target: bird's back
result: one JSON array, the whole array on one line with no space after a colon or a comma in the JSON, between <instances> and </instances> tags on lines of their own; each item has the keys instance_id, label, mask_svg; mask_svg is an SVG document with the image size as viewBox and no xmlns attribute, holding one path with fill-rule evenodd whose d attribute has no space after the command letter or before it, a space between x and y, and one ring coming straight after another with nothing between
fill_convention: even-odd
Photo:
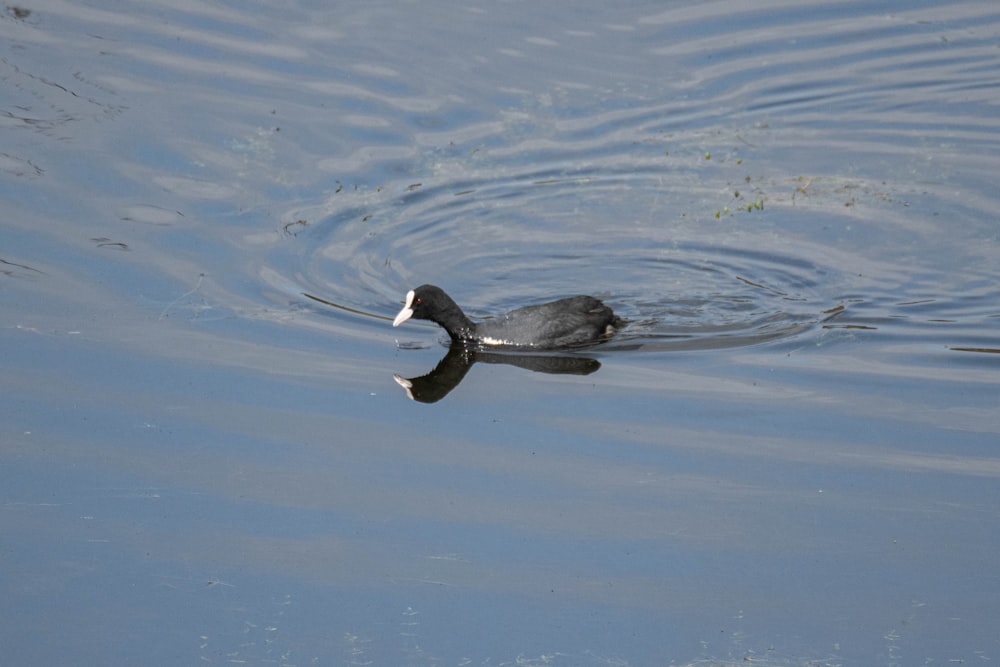
<instances>
[{"instance_id":1,"label":"bird's back","mask_svg":"<svg viewBox=\"0 0 1000 667\"><path fill-rule=\"evenodd\" d=\"M609 328L615 326L617 319L610 308L594 297L586 296L575 296L543 304L516 309L498 317L476 323L476 333L480 343L487 345L501 345L546 349L576 346L598 342L610 333Z\"/></svg>"}]
</instances>

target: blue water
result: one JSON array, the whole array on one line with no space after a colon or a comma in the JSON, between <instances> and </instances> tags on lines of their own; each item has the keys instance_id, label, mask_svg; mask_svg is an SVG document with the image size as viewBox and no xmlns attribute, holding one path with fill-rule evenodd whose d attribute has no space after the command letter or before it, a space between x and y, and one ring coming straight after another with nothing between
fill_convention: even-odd
<instances>
[{"instance_id":1,"label":"blue water","mask_svg":"<svg viewBox=\"0 0 1000 667\"><path fill-rule=\"evenodd\" d=\"M1000 189L1000 12L993 2L521 4L364 3L119 5L41 1L0 12L0 339L4 372L0 377L0 653L5 664L684 665L846 665L991 664L1000 652L1000 485ZM475 318L583 291L602 298L629 322L610 343L565 355L448 357L442 330L424 321L390 326L407 290L426 281L443 285Z\"/></svg>"}]
</instances>

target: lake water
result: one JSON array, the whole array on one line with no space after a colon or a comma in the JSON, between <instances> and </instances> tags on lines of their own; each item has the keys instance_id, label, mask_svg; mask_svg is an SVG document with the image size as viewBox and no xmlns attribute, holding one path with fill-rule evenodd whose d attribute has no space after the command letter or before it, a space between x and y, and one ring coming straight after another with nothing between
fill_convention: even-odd
<instances>
[{"instance_id":1,"label":"lake water","mask_svg":"<svg viewBox=\"0 0 1000 667\"><path fill-rule=\"evenodd\" d=\"M132 2L36 0L0 12L0 342L4 366L0 411L0 656L9 665L838 665L995 664L1000 654L1000 3L983 1L520 3ZM423 321L390 326L409 288L436 282L476 317L581 292L601 297L629 322L611 342L588 350L544 355L449 355L441 329Z\"/></svg>"}]
</instances>

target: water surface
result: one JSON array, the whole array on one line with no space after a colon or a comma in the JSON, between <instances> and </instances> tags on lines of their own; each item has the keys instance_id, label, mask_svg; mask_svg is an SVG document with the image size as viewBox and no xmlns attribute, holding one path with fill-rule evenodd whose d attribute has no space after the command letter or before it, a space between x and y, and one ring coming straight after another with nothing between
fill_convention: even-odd
<instances>
[{"instance_id":1,"label":"water surface","mask_svg":"<svg viewBox=\"0 0 1000 667\"><path fill-rule=\"evenodd\" d=\"M254 664L885 665L994 662L1000 650L1000 568L996 565L1000 464L1000 190L1000 15L993 3L644 3L629 5L368 3L356 9L305 2L248 7L223 3L39 3L3 8L0 55L0 297L4 306L0 524L4 535L0 645L9 664ZM475 317L584 291L604 299L630 322L609 344L561 355L449 357L440 328L418 322L389 326L406 290L429 281L443 286ZM394 379L431 377L434 391L410 398Z\"/></svg>"}]
</instances>

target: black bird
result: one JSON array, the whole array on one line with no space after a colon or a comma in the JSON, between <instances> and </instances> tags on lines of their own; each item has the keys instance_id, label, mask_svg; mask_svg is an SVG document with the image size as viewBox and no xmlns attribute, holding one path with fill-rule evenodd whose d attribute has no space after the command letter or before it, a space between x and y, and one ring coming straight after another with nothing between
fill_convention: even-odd
<instances>
[{"instance_id":1,"label":"black bird","mask_svg":"<svg viewBox=\"0 0 1000 667\"><path fill-rule=\"evenodd\" d=\"M610 337L621 323L608 306L592 296L575 296L543 304L519 308L498 317L473 323L455 302L440 287L426 284L407 292L404 306L393 321L394 328L411 318L432 320L444 328L454 343L477 346L546 349L575 347L598 343Z\"/></svg>"}]
</instances>

